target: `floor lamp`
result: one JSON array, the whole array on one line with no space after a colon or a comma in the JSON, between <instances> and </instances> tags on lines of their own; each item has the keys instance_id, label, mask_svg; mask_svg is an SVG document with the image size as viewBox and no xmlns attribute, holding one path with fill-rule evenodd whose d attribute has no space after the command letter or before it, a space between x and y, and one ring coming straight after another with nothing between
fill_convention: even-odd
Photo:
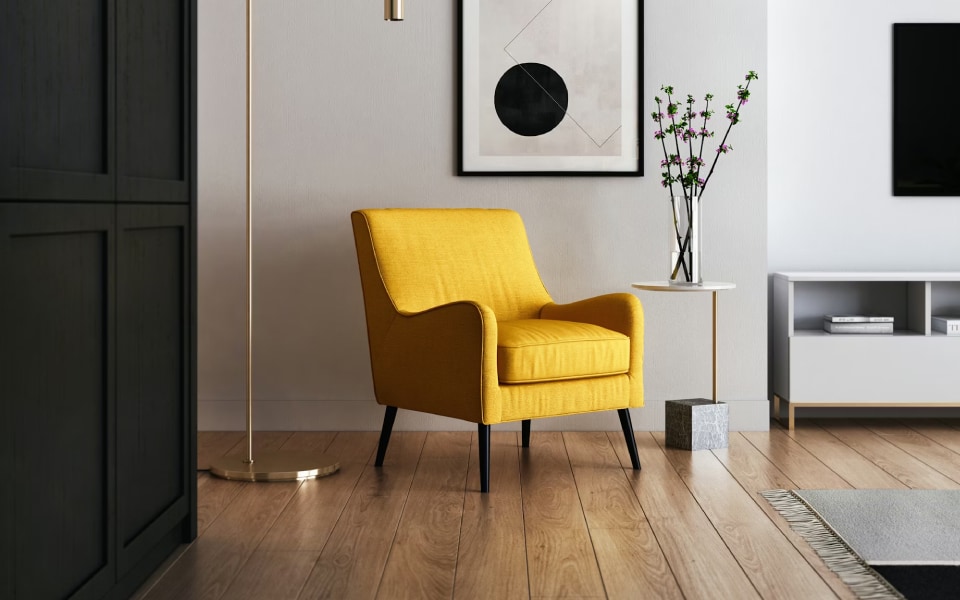
<instances>
[{"instance_id":1,"label":"floor lamp","mask_svg":"<svg viewBox=\"0 0 960 600\"><path fill-rule=\"evenodd\" d=\"M253 356L252 333L253 329L252 224L253 201L252 192L253 173L252 152L252 84L253 66L252 61L253 39L253 0L246 0L246 262L247 284L246 313L246 457L223 457L211 462L210 471L213 475L227 479L250 481L287 481L316 478L333 474L340 468L339 462L333 457L320 453L300 451L280 451L262 454L254 460L253 447ZM384 21L403 21L403 0L384 0Z\"/></svg>"}]
</instances>

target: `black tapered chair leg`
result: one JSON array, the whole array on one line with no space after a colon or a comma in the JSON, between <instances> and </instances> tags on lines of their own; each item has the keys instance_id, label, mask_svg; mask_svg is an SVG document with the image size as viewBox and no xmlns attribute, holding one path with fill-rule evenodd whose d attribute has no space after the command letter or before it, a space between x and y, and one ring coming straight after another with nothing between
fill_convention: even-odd
<instances>
[{"instance_id":1,"label":"black tapered chair leg","mask_svg":"<svg viewBox=\"0 0 960 600\"><path fill-rule=\"evenodd\" d=\"M641 468L630 414L629 409L618 409L618 413L625 438L633 469L640 470Z\"/></svg>"},{"instance_id":2,"label":"black tapered chair leg","mask_svg":"<svg viewBox=\"0 0 960 600\"><path fill-rule=\"evenodd\" d=\"M531 422L530 418L522 421L522 447L529 448L530 444Z\"/></svg>"},{"instance_id":3,"label":"black tapered chair leg","mask_svg":"<svg viewBox=\"0 0 960 600\"><path fill-rule=\"evenodd\" d=\"M481 493L489 493L490 454L490 440L491 426L480 423L478 427L479 453Z\"/></svg>"},{"instance_id":4,"label":"black tapered chair leg","mask_svg":"<svg viewBox=\"0 0 960 600\"><path fill-rule=\"evenodd\" d=\"M378 467L382 466L394 423L398 408L391 406L387 406L386 408L375 464Z\"/></svg>"}]
</instances>

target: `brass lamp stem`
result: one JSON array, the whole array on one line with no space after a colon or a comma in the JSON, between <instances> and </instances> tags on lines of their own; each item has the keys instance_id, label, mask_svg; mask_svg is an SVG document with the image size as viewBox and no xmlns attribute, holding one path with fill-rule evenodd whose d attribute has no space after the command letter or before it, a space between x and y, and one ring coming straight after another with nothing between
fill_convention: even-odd
<instances>
[{"instance_id":1,"label":"brass lamp stem","mask_svg":"<svg viewBox=\"0 0 960 600\"><path fill-rule=\"evenodd\" d=\"M246 275L246 371L245 375L246 409L246 456L242 458L226 456L210 462L210 473L221 478L249 481L288 481L322 477L335 473L340 467L339 462L333 457L308 451L281 451L262 455L255 463L253 453L253 239L253 102L253 0L246 0Z\"/></svg>"},{"instance_id":2,"label":"brass lamp stem","mask_svg":"<svg viewBox=\"0 0 960 600\"><path fill-rule=\"evenodd\" d=\"M252 267L253 255L252 237L253 231L253 209L252 196L253 188L252 133L253 122L252 118L253 36L253 0L246 0L246 7L246 262L247 284L246 309L246 409L247 463L254 463L253 452L253 346L252 342L253 316L253 271Z\"/></svg>"}]
</instances>

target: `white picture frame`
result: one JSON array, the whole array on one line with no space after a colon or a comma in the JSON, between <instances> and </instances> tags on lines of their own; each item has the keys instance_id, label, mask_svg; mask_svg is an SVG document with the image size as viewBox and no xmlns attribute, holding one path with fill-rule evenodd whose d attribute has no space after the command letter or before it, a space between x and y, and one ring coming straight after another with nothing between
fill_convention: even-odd
<instances>
[{"instance_id":1,"label":"white picture frame","mask_svg":"<svg viewBox=\"0 0 960 600\"><path fill-rule=\"evenodd\" d=\"M459 71L459 150L458 171L460 175L642 175L641 106L643 9L641 0L460 0Z\"/></svg>"}]
</instances>

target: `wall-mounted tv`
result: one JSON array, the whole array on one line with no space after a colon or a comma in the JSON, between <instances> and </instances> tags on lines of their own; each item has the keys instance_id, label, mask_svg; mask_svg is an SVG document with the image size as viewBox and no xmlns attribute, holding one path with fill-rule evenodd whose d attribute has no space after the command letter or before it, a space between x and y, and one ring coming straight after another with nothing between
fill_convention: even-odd
<instances>
[{"instance_id":1,"label":"wall-mounted tv","mask_svg":"<svg viewBox=\"0 0 960 600\"><path fill-rule=\"evenodd\" d=\"M956 110L960 96L960 23L896 23L893 27L893 195L898 196L960 196L960 113Z\"/></svg>"}]
</instances>

